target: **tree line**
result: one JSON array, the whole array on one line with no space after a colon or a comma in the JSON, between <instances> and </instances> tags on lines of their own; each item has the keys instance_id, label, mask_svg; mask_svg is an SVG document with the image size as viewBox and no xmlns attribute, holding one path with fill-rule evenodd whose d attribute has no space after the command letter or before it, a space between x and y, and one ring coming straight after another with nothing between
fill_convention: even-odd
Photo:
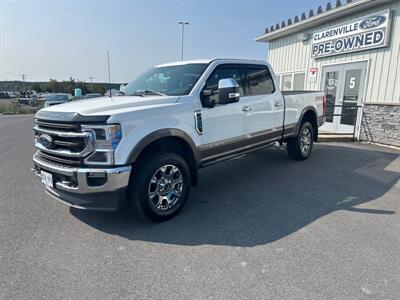
<instances>
[{"instance_id":1,"label":"tree line","mask_svg":"<svg viewBox=\"0 0 400 300\"><path fill-rule=\"evenodd\" d=\"M19 92L19 93L31 90L34 90L39 93L43 92L56 93L69 93L73 95L75 88L80 88L83 94L92 93L99 93L103 95L110 87L109 83L92 83L84 82L77 80L71 77L70 80L64 81L58 81L54 79L51 79L47 82L34 82L12 81L0 81L0 91L10 91ZM118 83L112 83L110 88L119 89L120 84Z\"/></svg>"}]
</instances>

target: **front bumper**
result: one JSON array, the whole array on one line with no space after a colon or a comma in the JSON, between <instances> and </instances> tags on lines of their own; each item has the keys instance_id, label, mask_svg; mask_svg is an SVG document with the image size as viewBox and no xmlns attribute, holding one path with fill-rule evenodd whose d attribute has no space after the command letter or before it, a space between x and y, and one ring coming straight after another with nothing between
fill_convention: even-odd
<instances>
[{"instance_id":1,"label":"front bumper","mask_svg":"<svg viewBox=\"0 0 400 300\"><path fill-rule=\"evenodd\" d=\"M34 169L37 176L41 176L40 171L43 170L53 175L53 188L46 187L46 192L53 197L71 206L83 209L102 210L117 210L121 204L125 197L126 188L128 187L131 170L131 165L109 168L86 168L68 167L48 162L40 158L38 154L33 155Z\"/></svg>"}]
</instances>

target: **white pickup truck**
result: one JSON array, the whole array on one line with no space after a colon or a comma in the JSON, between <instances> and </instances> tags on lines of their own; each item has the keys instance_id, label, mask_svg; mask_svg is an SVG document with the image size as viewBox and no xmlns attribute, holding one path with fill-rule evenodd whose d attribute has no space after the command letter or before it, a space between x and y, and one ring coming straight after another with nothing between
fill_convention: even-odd
<instances>
[{"instance_id":1,"label":"white pickup truck","mask_svg":"<svg viewBox=\"0 0 400 300\"><path fill-rule=\"evenodd\" d=\"M324 123L325 107L325 95L321 92L294 91L282 93L277 86L272 68L266 63L261 61L230 59L205 59L164 64L149 69L126 86L120 96L99 98L72 102L42 109L36 114L34 127L36 152L33 157L34 171L44 184L47 193L57 199L74 207L85 209L116 210L125 202L132 204L133 211L156 221L163 221L176 215L186 201L191 187L197 185L199 168L277 143L286 143L289 156L296 160L303 160L309 157L318 135L318 127Z\"/></svg>"}]
</instances>

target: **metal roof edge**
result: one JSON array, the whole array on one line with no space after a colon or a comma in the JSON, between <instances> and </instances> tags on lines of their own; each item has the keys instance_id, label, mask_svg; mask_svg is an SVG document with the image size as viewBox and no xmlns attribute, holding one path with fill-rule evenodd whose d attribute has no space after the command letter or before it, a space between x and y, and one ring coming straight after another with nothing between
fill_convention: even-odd
<instances>
[{"instance_id":1,"label":"metal roof edge","mask_svg":"<svg viewBox=\"0 0 400 300\"><path fill-rule=\"evenodd\" d=\"M315 16L300 22L263 35L256 38L255 41L260 42L269 42L288 35L311 28L320 24L325 23L338 18L353 14L359 11L372 7L392 2L397 0L360 0L355 2L327 11Z\"/></svg>"}]
</instances>

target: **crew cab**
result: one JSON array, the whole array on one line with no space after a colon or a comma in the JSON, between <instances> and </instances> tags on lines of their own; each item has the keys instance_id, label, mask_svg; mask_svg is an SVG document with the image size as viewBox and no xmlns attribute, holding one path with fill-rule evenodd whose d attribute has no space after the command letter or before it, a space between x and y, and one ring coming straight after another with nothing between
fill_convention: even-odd
<instances>
[{"instance_id":1,"label":"crew cab","mask_svg":"<svg viewBox=\"0 0 400 300\"><path fill-rule=\"evenodd\" d=\"M299 91L281 92L276 83L274 73L270 65L262 61L230 59L205 59L162 64L149 69L126 86L119 96L97 98L71 102L42 109L36 113L34 129L36 152L33 157L34 171L45 186L46 192L53 197L78 209L117 210L126 202L131 204L133 212L157 221L163 221L176 215L187 200L191 186L197 186L199 168L278 143L286 143L289 156L298 161L308 159L318 135L318 127L324 123L325 107L325 95L318 91Z\"/></svg>"}]
</instances>

